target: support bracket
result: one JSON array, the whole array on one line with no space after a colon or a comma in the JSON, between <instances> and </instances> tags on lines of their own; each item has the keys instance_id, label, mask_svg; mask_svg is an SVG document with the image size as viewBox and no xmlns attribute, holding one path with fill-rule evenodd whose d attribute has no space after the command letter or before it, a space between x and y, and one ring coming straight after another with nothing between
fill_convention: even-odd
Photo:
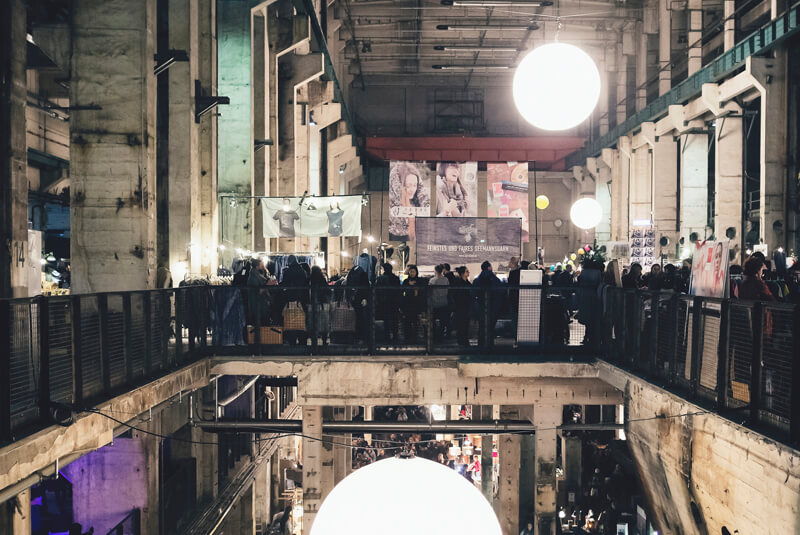
<instances>
[{"instance_id":1,"label":"support bracket","mask_svg":"<svg viewBox=\"0 0 800 535\"><path fill-rule=\"evenodd\" d=\"M177 62L189 62L189 58L187 52L184 50L169 50L165 56L154 55L154 60L156 64L153 72L155 76L158 76L167 70Z\"/></svg>"},{"instance_id":2,"label":"support bracket","mask_svg":"<svg viewBox=\"0 0 800 535\"><path fill-rule=\"evenodd\" d=\"M195 80L195 122L199 123L201 117L211 111L217 106L221 104L230 104L230 100L229 97L223 96L206 96L202 95L202 88L199 80Z\"/></svg>"}]
</instances>

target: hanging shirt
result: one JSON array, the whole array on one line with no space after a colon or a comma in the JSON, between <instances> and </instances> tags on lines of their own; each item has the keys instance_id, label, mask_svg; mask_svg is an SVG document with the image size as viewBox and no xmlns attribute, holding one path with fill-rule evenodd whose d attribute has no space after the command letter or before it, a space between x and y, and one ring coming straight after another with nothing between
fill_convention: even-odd
<instances>
[{"instance_id":1,"label":"hanging shirt","mask_svg":"<svg viewBox=\"0 0 800 535\"><path fill-rule=\"evenodd\" d=\"M300 218L296 211L292 210L288 211L282 210L277 210L273 216L273 219L279 221L279 231L280 237L292 238L295 237L295 224L294 222Z\"/></svg>"},{"instance_id":2,"label":"hanging shirt","mask_svg":"<svg viewBox=\"0 0 800 535\"><path fill-rule=\"evenodd\" d=\"M328 234L331 236L339 236L342 234L343 224L343 220L344 210L339 210L335 211L327 211L328 225Z\"/></svg>"}]
</instances>

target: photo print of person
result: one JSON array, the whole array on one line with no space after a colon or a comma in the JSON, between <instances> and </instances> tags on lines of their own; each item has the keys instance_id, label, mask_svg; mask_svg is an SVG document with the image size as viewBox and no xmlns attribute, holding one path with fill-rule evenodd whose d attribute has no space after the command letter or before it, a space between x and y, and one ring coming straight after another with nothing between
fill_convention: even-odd
<instances>
[{"instance_id":1,"label":"photo print of person","mask_svg":"<svg viewBox=\"0 0 800 535\"><path fill-rule=\"evenodd\" d=\"M295 222L300 219L296 207L292 207L292 198L284 198L281 208L275 211L272 219L279 221L279 237L286 238L294 238L296 235L295 226Z\"/></svg>"},{"instance_id":2,"label":"photo print of person","mask_svg":"<svg viewBox=\"0 0 800 535\"><path fill-rule=\"evenodd\" d=\"M728 288L728 253L729 243L724 241L716 242L707 241L698 244L693 255L689 294L693 295L720 298L727 298Z\"/></svg>"},{"instance_id":3,"label":"photo print of person","mask_svg":"<svg viewBox=\"0 0 800 535\"><path fill-rule=\"evenodd\" d=\"M477 162L458 163L454 162L439 162L436 168L436 217L477 217Z\"/></svg>"},{"instance_id":4,"label":"photo print of person","mask_svg":"<svg viewBox=\"0 0 800 535\"><path fill-rule=\"evenodd\" d=\"M394 241L410 241L415 239L415 218L430 216L431 203L430 198L430 170L425 162L414 162L390 161L389 188L390 211L389 216L389 240Z\"/></svg>"},{"instance_id":5,"label":"photo print of person","mask_svg":"<svg viewBox=\"0 0 800 535\"><path fill-rule=\"evenodd\" d=\"M361 235L361 219L363 203L363 195L346 195L344 196L318 197L314 196L296 197L262 197L260 201L263 217L263 237L268 238L333 237L356 237Z\"/></svg>"},{"instance_id":6,"label":"photo print of person","mask_svg":"<svg viewBox=\"0 0 800 535\"><path fill-rule=\"evenodd\" d=\"M339 202L335 201L331 201L329 209L326 214L328 221L328 235L332 237L338 237L342 235L343 227L343 220L344 212L341 208Z\"/></svg>"},{"instance_id":7,"label":"photo print of person","mask_svg":"<svg viewBox=\"0 0 800 535\"><path fill-rule=\"evenodd\" d=\"M522 241L525 243L529 242L529 221L528 216L529 212L528 193L528 162L506 162L504 163L487 163L487 180L488 198L487 211L488 217L513 217L522 219Z\"/></svg>"}]
</instances>

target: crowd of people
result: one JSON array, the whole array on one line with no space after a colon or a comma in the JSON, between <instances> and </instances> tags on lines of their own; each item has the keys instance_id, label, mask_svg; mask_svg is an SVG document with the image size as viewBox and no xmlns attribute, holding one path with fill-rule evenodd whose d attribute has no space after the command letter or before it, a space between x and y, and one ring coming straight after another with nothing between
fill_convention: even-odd
<instances>
[{"instance_id":1,"label":"crowd of people","mask_svg":"<svg viewBox=\"0 0 800 535\"><path fill-rule=\"evenodd\" d=\"M305 344L310 337L312 344L326 344L339 331L350 331L353 338L345 341L367 340L367 331L373 318L383 323L377 342L385 344L420 344L430 328L434 343L447 339L466 347L477 332L481 343L493 343L498 319L505 318L515 322L518 312L520 279L522 270L542 270L542 284L566 298L561 311L550 315L564 315L564 325L556 328L566 332L574 319L585 326L585 343L592 342L594 321L603 287L617 287L687 293L690 285L691 262L685 259L680 266L669 263L652 265L646 274L638 262L619 272L618 261L602 262L600 254L593 260L587 256L579 267L568 264L548 268L517 258L510 259L508 275L501 280L488 260L482 263L480 273L473 275L467 266L452 267L446 263L436 265L431 276L423 276L416 265L410 263L399 277L391 263L385 263L377 270L357 264L341 274L335 273L329 276L323 268L299 262L291 255L278 280L273 267L256 258L235 274L233 284L247 287L248 324L282 325L288 304L297 303L302 308L305 324L296 335L284 332L284 340ZM800 288L797 264L779 270L761 253L756 252L746 258L742 266L731 264L728 295L733 298L800 303Z\"/></svg>"},{"instance_id":2,"label":"crowd of people","mask_svg":"<svg viewBox=\"0 0 800 535\"><path fill-rule=\"evenodd\" d=\"M469 481L476 484L481 480L480 455L467 456L470 462L464 462L464 456L453 455L454 442L450 440L438 439L432 434L391 432L384 434L373 434L369 443L363 435L353 435L351 452L353 469L357 469L382 459L394 457L402 451L445 465L459 473ZM431 422L432 416L428 408L423 406L376 407L374 416L376 421L406 421ZM364 419L359 415L354 420Z\"/></svg>"}]
</instances>

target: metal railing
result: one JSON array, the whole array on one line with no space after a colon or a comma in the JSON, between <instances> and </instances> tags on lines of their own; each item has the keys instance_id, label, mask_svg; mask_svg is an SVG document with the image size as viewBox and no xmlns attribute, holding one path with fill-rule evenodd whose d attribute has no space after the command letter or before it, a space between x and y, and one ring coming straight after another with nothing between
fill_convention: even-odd
<instances>
[{"instance_id":1,"label":"metal railing","mask_svg":"<svg viewBox=\"0 0 800 535\"><path fill-rule=\"evenodd\" d=\"M800 387L800 363L800 330L800 306L782 303L696 297L670 292L654 292L609 288L602 302L600 353L609 361L672 388L678 393L711 406L720 413L753 427L770 431L794 445L800 445L800 418L793 418L793 414L800 414Z\"/></svg>"},{"instance_id":2,"label":"metal railing","mask_svg":"<svg viewBox=\"0 0 800 535\"><path fill-rule=\"evenodd\" d=\"M121 521L115 526L108 531L106 535L140 535L140 524L141 512L138 508L133 510Z\"/></svg>"},{"instance_id":3,"label":"metal railing","mask_svg":"<svg viewBox=\"0 0 800 535\"><path fill-rule=\"evenodd\" d=\"M279 287L196 286L173 289L0 300L0 337L0 408L0 442L10 442L46 424L69 421L72 412L127 390L205 356L439 354L532 360L602 356L611 362L665 384L690 397L715 404L718 410L746 416L751 424L791 433L792 444L800 444L800 431L792 420L800 402L792 387L800 367L792 365L798 354L798 309L792 305L691 297L674 293L571 286L471 287L401 286L285 288Z\"/></svg>"}]
</instances>

